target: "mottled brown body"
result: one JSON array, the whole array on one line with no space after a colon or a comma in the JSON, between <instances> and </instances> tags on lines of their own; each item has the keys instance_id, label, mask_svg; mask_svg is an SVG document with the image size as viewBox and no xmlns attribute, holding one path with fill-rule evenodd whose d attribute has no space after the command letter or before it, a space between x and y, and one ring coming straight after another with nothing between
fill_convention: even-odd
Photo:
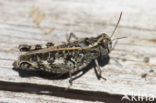
<instances>
[{"instance_id":1,"label":"mottled brown body","mask_svg":"<svg viewBox=\"0 0 156 103\"><path fill-rule=\"evenodd\" d=\"M102 57L108 56L108 55L112 49L112 42L111 38L113 35L118 25L121 18L122 13L121 13L117 24L111 36L109 37L107 34L103 33L96 37L92 37L88 38L89 37L83 38L77 38L72 32L70 35L67 39L67 43L64 43L60 45L54 46L54 44L52 43L47 43L47 44L43 46L38 44L33 46L25 44L20 45L19 48L20 51L25 53L19 56L18 60L13 63L14 67L25 70L30 71L45 71L50 73L61 74L69 73L70 78L69 82L72 83L72 73L76 72L84 68L90 63L93 61L94 61L97 66L99 72L99 76L102 78L103 78L101 75L101 70L99 65L97 59L99 56ZM77 40L73 41L70 41L71 36L72 36Z\"/></svg>"},{"instance_id":2,"label":"mottled brown body","mask_svg":"<svg viewBox=\"0 0 156 103\"><path fill-rule=\"evenodd\" d=\"M97 37L87 38L83 38L75 41L60 45L47 48L43 48L38 50L31 50L31 52L27 52L19 57L17 61L14 64L15 67L26 70L41 71L45 71L53 73L66 73L70 71L75 72L82 69L88 65L92 60L97 59L100 55L107 56L110 50L107 48L105 47L109 47L108 44L103 45L103 42L101 45L101 42L107 41L107 43L111 44L111 42L107 35L105 34L101 34L101 35ZM30 46L26 46L29 47L30 49ZM104 38L106 40L103 40ZM101 39L102 37L103 39Z\"/></svg>"},{"instance_id":3,"label":"mottled brown body","mask_svg":"<svg viewBox=\"0 0 156 103\"><path fill-rule=\"evenodd\" d=\"M63 50L58 50L60 51L54 50L45 52L39 53L41 52L32 53L28 53L20 56L19 59L18 64L19 62L19 67L22 69L28 70L45 71L53 73L66 73L71 72L69 71L75 72L87 66L91 61L95 59L99 56L100 56L100 53L97 47L94 47L90 49L75 49L67 50L69 49Z\"/></svg>"}]
</instances>

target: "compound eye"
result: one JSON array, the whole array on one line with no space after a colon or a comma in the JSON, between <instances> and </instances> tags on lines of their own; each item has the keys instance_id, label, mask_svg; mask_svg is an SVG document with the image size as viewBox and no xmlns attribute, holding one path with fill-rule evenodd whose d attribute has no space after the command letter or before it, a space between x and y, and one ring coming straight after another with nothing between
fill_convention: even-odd
<instances>
[{"instance_id":1,"label":"compound eye","mask_svg":"<svg viewBox=\"0 0 156 103\"><path fill-rule=\"evenodd\" d=\"M104 48L108 48L108 40L104 39L103 42L103 44Z\"/></svg>"}]
</instances>

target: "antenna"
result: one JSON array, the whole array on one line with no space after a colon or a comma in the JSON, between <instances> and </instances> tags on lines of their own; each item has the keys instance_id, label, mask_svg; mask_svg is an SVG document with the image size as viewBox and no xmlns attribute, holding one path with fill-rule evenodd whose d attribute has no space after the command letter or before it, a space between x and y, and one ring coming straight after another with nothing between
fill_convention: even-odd
<instances>
[{"instance_id":1,"label":"antenna","mask_svg":"<svg viewBox=\"0 0 156 103\"><path fill-rule=\"evenodd\" d=\"M120 16L116 25L112 33L111 37L111 39L114 34L118 26L122 16L122 12L121 11Z\"/></svg>"},{"instance_id":2,"label":"antenna","mask_svg":"<svg viewBox=\"0 0 156 103\"><path fill-rule=\"evenodd\" d=\"M128 38L125 36L123 37L114 38L113 40L110 41L113 41L119 39Z\"/></svg>"}]
</instances>

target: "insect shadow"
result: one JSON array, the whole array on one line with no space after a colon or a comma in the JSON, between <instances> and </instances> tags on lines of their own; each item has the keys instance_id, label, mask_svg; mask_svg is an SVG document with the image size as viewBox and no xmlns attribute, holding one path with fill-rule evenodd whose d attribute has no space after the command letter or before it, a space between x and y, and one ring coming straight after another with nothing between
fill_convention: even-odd
<instances>
[{"instance_id":1,"label":"insect shadow","mask_svg":"<svg viewBox=\"0 0 156 103\"><path fill-rule=\"evenodd\" d=\"M68 73L64 74L56 74L43 71L31 71L21 70L23 69L13 67L12 69L18 72L20 77L31 77L35 76L36 77L40 77L46 79L58 80L61 79L66 79L70 77ZM82 76L86 73L92 68L94 68L95 72L96 75L99 80L100 78L100 76L98 74L95 63L93 60L90 64L89 64L84 68L83 69L76 72L72 74L73 78L73 80L77 79ZM98 59L97 59L100 66L102 67L109 63L110 57L108 56L103 58L102 57L98 57ZM82 72L81 74L79 73Z\"/></svg>"}]
</instances>

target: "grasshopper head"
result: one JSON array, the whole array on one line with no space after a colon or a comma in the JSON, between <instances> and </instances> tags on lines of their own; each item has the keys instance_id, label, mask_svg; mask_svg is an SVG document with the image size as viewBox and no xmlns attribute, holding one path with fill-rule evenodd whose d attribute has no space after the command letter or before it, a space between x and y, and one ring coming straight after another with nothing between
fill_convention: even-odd
<instances>
[{"instance_id":1,"label":"grasshopper head","mask_svg":"<svg viewBox=\"0 0 156 103\"><path fill-rule=\"evenodd\" d=\"M120 16L116 25L111 35L111 36L106 35L108 34L102 33L99 37L97 42L99 46L100 44L100 51L102 56L104 56L108 55L108 54L112 49L112 42L111 38L112 38L119 24L122 14L122 13L121 11Z\"/></svg>"},{"instance_id":2,"label":"grasshopper head","mask_svg":"<svg viewBox=\"0 0 156 103\"><path fill-rule=\"evenodd\" d=\"M100 48L101 55L104 56L108 55L108 54L112 49L112 43L111 39L107 34L103 33L99 36L102 36L97 40L99 41L97 41Z\"/></svg>"}]
</instances>

